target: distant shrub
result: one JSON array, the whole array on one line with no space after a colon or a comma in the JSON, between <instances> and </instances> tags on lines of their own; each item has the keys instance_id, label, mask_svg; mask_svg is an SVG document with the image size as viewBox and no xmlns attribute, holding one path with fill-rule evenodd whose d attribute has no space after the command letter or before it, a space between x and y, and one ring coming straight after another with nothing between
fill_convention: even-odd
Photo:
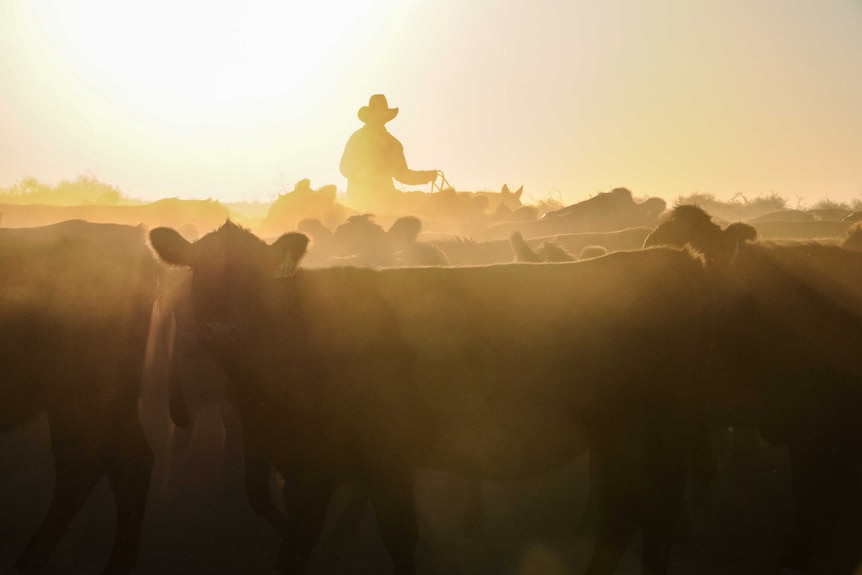
<instances>
[{"instance_id":1,"label":"distant shrub","mask_svg":"<svg viewBox=\"0 0 862 575\"><path fill-rule=\"evenodd\" d=\"M710 214L720 220L729 221L743 220L772 212L785 210L789 209L787 200L774 192L750 199L741 193L737 193L729 200L721 200L709 193L697 192L686 196L681 195L675 200L674 204L691 204L698 205Z\"/></svg>"},{"instance_id":2,"label":"distant shrub","mask_svg":"<svg viewBox=\"0 0 862 575\"><path fill-rule=\"evenodd\" d=\"M762 211L766 213L785 210L789 209L787 200L774 192L771 192L764 196L759 196L750 201L746 202L748 207L755 211Z\"/></svg>"},{"instance_id":3,"label":"distant shrub","mask_svg":"<svg viewBox=\"0 0 862 575\"><path fill-rule=\"evenodd\" d=\"M547 189L545 196L537 199L530 195L530 205L536 206L539 216L562 208L566 206L562 199L562 194L560 190L556 189Z\"/></svg>"},{"instance_id":4,"label":"distant shrub","mask_svg":"<svg viewBox=\"0 0 862 575\"><path fill-rule=\"evenodd\" d=\"M818 209L822 210L829 209L837 209L852 210L851 205L845 202L839 202L833 201L828 198L825 198L820 200L813 205L811 209Z\"/></svg>"},{"instance_id":5,"label":"distant shrub","mask_svg":"<svg viewBox=\"0 0 862 575\"><path fill-rule=\"evenodd\" d=\"M99 181L90 173L81 175L71 181L65 180L54 186L49 185L31 177L23 178L19 183L7 188L0 188L0 203L21 204L82 205L80 204L118 205L126 199L117 187Z\"/></svg>"}]
</instances>

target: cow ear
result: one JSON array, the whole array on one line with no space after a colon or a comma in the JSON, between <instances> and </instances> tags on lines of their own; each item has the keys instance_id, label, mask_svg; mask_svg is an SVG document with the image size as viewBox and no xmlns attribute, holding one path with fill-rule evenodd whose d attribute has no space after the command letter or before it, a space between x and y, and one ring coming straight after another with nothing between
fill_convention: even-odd
<instances>
[{"instance_id":1,"label":"cow ear","mask_svg":"<svg viewBox=\"0 0 862 575\"><path fill-rule=\"evenodd\" d=\"M305 234L294 232L289 232L278 238L269 248L274 251L278 263L274 272L274 277L279 278L289 277L293 274L306 251L309 239Z\"/></svg>"},{"instance_id":2,"label":"cow ear","mask_svg":"<svg viewBox=\"0 0 862 575\"><path fill-rule=\"evenodd\" d=\"M191 249L192 244L183 238L181 234L172 228L164 227L158 227L151 230L149 234L150 244L160 259L167 264L178 266L191 266Z\"/></svg>"},{"instance_id":3,"label":"cow ear","mask_svg":"<svg viewBox=\"0 0 862 575\"><path fill-rule=\"evenodd\" d=\"M520 199L521 196L523 192L523 186L522 184L514 194L516 199Z\"/></svg>"},{"instance_id":4,"label":"cow ear","mask_svg":"<svg viewBox=\"0 0 862 575\"><path fill-rule=\"evenodd\" d=\"M501 191L501 194L509 194L511 193L509 189L507 184L503 184Z\"/></svg>"}]
</instances>

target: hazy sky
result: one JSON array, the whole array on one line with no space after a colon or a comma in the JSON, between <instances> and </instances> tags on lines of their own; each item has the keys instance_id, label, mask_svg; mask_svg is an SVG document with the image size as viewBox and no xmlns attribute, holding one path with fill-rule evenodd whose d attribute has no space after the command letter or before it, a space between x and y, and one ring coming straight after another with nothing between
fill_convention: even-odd
<instances>
[{"instance_id":1,"label":"hazy sky","mask_svg":"<svg viewBox=\"0 0 862 575\"><path fill-rule=\"evenodd\" d=\"M773 191L793 201L862 199L862 0L395 0L231 1L0 0L0 186L9 186L30 175L52 184L86 172L136 198L178 197L268 201L301 178L346 187L337 167L346 138L361 125L355 114L372 93L384 92L401 114L387 126L403 142L408 162L414 169L442 169L456 189L472 190L524 185L526 195L537 200L552 194L568 204L617 186L627 186L639 196L657 195L670 199L699 190L727 199L740 192L751 198Z\"/></svg>"}]
</instances>

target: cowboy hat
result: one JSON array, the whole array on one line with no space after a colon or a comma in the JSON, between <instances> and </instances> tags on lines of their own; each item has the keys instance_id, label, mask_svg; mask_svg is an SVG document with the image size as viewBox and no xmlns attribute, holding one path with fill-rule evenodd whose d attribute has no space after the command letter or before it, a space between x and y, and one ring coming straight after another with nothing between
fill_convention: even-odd
<instances>
[{"instance_id":1,"label":"cowboy hat","mask_svg":"<svg viewBox=\"0 0 862 575\"><path fill-rule=\"evenodd\" d=\"M370 97L368 106L364 106L358 110L358 118L364 123L368 123L369 121L378 120L385 123L393 119L398 113L398 108L389 108L385 95L381 94L375 94Z\"/></svg>"}]
</instances>

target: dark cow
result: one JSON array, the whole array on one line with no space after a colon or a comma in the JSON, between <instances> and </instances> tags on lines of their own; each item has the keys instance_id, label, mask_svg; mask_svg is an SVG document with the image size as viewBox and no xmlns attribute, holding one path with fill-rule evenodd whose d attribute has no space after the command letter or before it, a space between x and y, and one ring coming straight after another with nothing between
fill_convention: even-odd
<instances>
[{"instance_id":1,"label":"dark cow","mask_svg":"<svg viewBox=\"0 0 862 575\"><path fill-rule=\"evenodd\" d=\"M543 241L535 251L527 244L520 232L514 232L510 238L510 242L514 253L514 261L519 262L535 263L548 262L562 262L575 261L577 258L573 256L557 245L549 241Z\"/></svg>"},{"instance_id":2,"label":"dark cow","mask_svg":"<svg viewBox=\"0 0 862 575\"><path fill-rule=\"evenodd\" d=\"M602 193L583 201L545 214L542 219L566 218L572 221L573 231L589 232L594 231L611 231L640 226L651 227L658 224L660 215L666 210L666 203L663 199L655 197L638 202L633 199L631 191L626 188L616 188L609 192Z\"/></svg>"},{"instance_id":3,"label":"dark cow","mask_svg":"<svg viewBox=\"0 0 862 575\"><path fill-rule=\"evenodd\" d=\"M143 228L72 221L39 228L0 229L0 431L7 431L45 413L49 422L56 474L53 498L48 512L15 564L25 574L41 569L94 486L104 474L109 478L116 506L116 532L113 548L105 573L128 573L135 565L153 458L138 421L138 406L150 320L157 283L158 266L146 243Z\"/></svg>"},{"instance_id":4,"label":"dark cow","mask_svg":"<svg viewBox=\"0 0 862 575\"><path fill-rule=\"evenodd\" d=\"M826 221L842 221L854 212L850 209L838 207L832 208L814 208L808 210L816 219Z\"/></svg>"},{"instance_id":5,"label":"dark cow","mask_svg":"<svg viewBox=\"0 0 862 575\"><path fill-rule=\"evenodd\" d=\"M659 224L661 214L666 210L666 201L657 197L652 197L640 202L634 200L630 191L625 188L616 188L610 192L602 193L581 202L547 213L539 220L533 222L515 223L501 223L489 227L486 231L487 238L499 238L519 229L528 238L558 234L616 231L634 227L646 227L653 228Z\"/></svg>"},{"instance_id":6,"label":"dark cow","mask_svg":"<svg viewBox=\"0 0 862 575\"><path fill-rule=\"evenodd\" d=\"M434 244L417 240L422 228L422 221L414 216L403 216L396 219L387 231L377 222L372 214L361 214L350 217L331 232L317 220L307 219L300 222L302 231L311 237L312 243L306 263L308 267L347 265L362 267L411 267L448 265L449 261L444 252Z\"/></svg>"},{"instance_id":7,"label":"dark cow","mask_svg":"<svg viewBox=\"0 0 862 575\"><path fill-rule=\"evenodd\" d=\"M862 221L862 212L857 211L853 211L846 216L840 220L851 224L857 222Z\"/></svg>"},{"instance_id":8,"label":"dark cow","mask_svg":"<svg viewBox=\"0 0 862 575\"><path fill-rule=\"evenodd\" d=\"M414 553L417 534L412 473L418 466L449 470L468 477L505 479L540 473L565 463L588 444L595 462L600 508L596 545L587 573L612 573L638 524L643 532L645 573L667 573L671 530L685 474L685 413L694 393L689 384L699 371L709 299L703 296L704 268L686 252L669 250L622 252L581 263L546 265L514 264L473 268L362 269L358 268L296 269L309 241L302 234L286 234L270 245L230 222L192 244L173 230L159 227L150 233L152 245L165 262L193 269L193 301L202 338L228 374L232 398L246 430L285 476L289 519L283 534L283 573L302 573L319 533L330 496L337 484L360 477L368 483L382 538L398 575L415 573Z\"/></svg>"},{"instance_id":9,"label":"dark cow","mask_svg":"<svg viewBox=\"0 0 862 575\"><path fill-rule=\"evenodd\" d=\"M631 228L615 232L575 234L566 234L528 238L518 230L512 231L505 240L477 241L456 236L439 234L424 234L420 237L437 246L446 256L451 266L482 265L512 262L511 234L516 232L521 234L530 249L535 250L544 242L556 245L570 254L580 254L587 246L603 246L606 252L625 251L640 249L653 228Z\"/></svg>"},{"instance_id":10,"label":"dark cow","mask_svg":"<svg viewBox=\"0 0 862 575\"><path fill-rule=\"evenodd\" d=\"M609 252L605 246L597 245L589 245L583 247L577 259L581 260L586 259L603 256Z\"/></svg>"},{"instance_id":11,"label":"dark cow","mask_svg":"<svg viewBox=\"0 0 862 575\"><path fill-rule=\"evenodd\" d=\"M404 216L397 219L387 231L387 237L388 243L394 254L394 266L401 267L446 266L450 263L444 252L437 246L431 243L423 242L418 239L422 229L422 223L419 218L412 216Z\"/></svg>"},{"instance_id":12,"label":"dark cow","mask_svg":"<svg viewBox=\"0 0 862 575\"><path fill-rule=\"evenodd\" d=\"M844 508L857 499L862 478L859 453L862 448L862 380L862 255L840 247L807 243L781 244L753 242L755 231L745 224L732 224L723 230L704 212L695 206L678 206L644 243L648 246L688 244L703 254L716 280L712 284L718 296L712 369L704 397L714 420L727 424L756 426L769 442L788 446L790 452L796 521L788 549L781 561L783 567L805 572L813 560L821 558Z\"/></svg>"},{"instance_id":13,"label":"dark cow","mask_svg":"<svg viewBox=\"0 0 862 575\"><path fill-rule=\"evenodd\" d=\"M753 225L768 222L791 222L814 221L817 219L813 213L803 210L780 210L763 214L747 219L746 222Z\"/></svg>"},{"instance_id":14,"label":"dark cow","mask_svg":"<svg viewBox=\"0 0 862 575\"><path fill-rule=\"evenodd\" d=\"M521 204L522 187L512 193L505 184L500 192L481 191L477 192L459 191L449 187L430 193L418 191L397 192L388 204L375 211L375 215L385 224L389 224L397 217L408 215L419 217L437 231L447 231L455 233L467 233L482 228L490 222L499 221L521 221L537 218L537 210Z\"/></svg>"},{"instance_id":15,"label":"dark cow","mask_svg":"<svg viewBox=\"0 0 862 575\"><path fill-rule=\"evenodd\" d=\"M159 477L159 487L163 495L178 496L185 489L206 482L212 485L212 480L193 463L201 451L199 441L208 432L214 431L221 436L222 442L215 454L217 463L226 470L232 470L231 464L241 459L241 427L234 411L227 400L224 373L197 339L190 297L191 273L182 269L172 269L161 275L158 312L156 318L159 337L155 346L163 363L164 380L168 382L168 403L171 422L165 439L169 440L164 446L169 453L168 464Z\"/></svg>"},{"instance_id":16,"label":"dark cow","mask_svg":"<svg viewBox=\"0 0 862 575\"><path fill-rule=\"evenodd\" d=\"M344 219L348 214L350 210L336 202L337 189L335 185L326 185L315 190L311 188L310 179L303 179L296 183L293 191L280 195L270 206L266 216L257 229L257 233L264 237L276 237L286 231L294 230L301 219L306 218L313 218L327 222L331 225Z\"/></svg>"},{"instance_id":17,"label":"dark cow","mask_svg":"<svg viewBox=\"0 0 862 575\"><path fill-rule=\"evenodd\" d=\"M166 345L171 417L174 425L171 435L171 464L165 486L169 492L193 475L182 464L195 430L197 415L205 408L217 403L225 434L224 459L229 462L241 435L241 427L235 419L234 410L221 403L225 398L223 387L224 375L221 370L210 366L210 359L198 340L191 301L191 278L186 270L176 269L164 275L173 280L172 286L163 281L160 299L160 317L164 320L163 339ZM432 244L417 241L422 225L418 218L411 216L400 217L385 231L369 214L350 217L332 233L317 220L302 220L303 228L314 232L314 250L320 263L324 265L349 265L371 267L441 266L448 263L444 254ZM245 477L246 491L252 508L275 527L283 520L270 495L270 463L259 451L252 440L246 436L244 450ZM354 505L348 505L349 512L343 517L336 535L346 538L358 522L364 509L362 495L358 494ZM186 239L194 239L179 230Z\"/></svg>"},{"instance_id":18,"label":"dark cow","mask_svg":"<svg viewBox=\"0 0 862 575\"><path fill-rule=\"evenodd\" d=\"M137 205L109 205L91 204L68 206L33 204L8 204L0 205L0 210L5 214L4 227L19 228L42 226L73 220L82 220L95 223L111 223L135 226L139 225L179 227L191 223L201 229L210 230L221 224L230 214L230 210L224 205L216 201L208 200L188 200L173 198L167 198L149 203Z\"/></svg>"}]
</instances>

